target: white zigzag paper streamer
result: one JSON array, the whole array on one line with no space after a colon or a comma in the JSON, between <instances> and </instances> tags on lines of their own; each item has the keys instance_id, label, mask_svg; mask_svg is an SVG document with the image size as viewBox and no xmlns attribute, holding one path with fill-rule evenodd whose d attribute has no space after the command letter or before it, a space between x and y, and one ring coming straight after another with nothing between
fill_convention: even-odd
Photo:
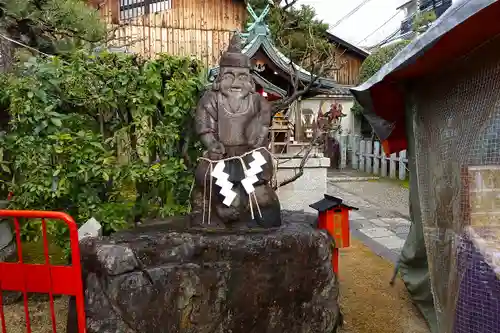
<instances>
[{"instance_id":1,"label":"white zigzag paper streamer","mask_svg":"<svg viewBox=\"0 0 500 333\"><path fill-rule=\"evenodd\" d=\"M216 185L221 186L220 194L225 197L223 204L229 208L236 197L237 193L232 190L233 184L229 180L228 182L229 174L224 172L225 165L224 161L219 161L216 165L212 172L212 177L217 178Z\"/></svg>"},{"instance_id":2,"label":"white zigzag paper streamer","mask_svg":"<svg viewBox=\"0 0 500 333\"><path fill-rule=\"evenodd\" d=\"M246 178L241 181L242 184L245 190L248 194L254 193L255 189L253 185L258 181L257 175L264 170L261 167L267 163L265 159L259 151L255 151L251 154L254 160L249 164L250 168L245 171Z\"/></svg>"}]
</instances>

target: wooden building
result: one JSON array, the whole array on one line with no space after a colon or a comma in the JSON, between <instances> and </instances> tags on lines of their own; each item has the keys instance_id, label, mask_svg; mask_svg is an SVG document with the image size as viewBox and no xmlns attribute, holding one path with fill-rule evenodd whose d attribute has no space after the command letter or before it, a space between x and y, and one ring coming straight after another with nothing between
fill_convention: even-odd
<instances>
[{"instance_id":1,"label":"wooden building","mask_svg":"<svg viewBox=\"0 0 500 333\"><path fill-rule=\"evenodd\" d=\"M222 53L227 47L232 35L237 31L246 31L247 16L255 14L247 5L244 0L88 0L99 7L102 15L111 29L115 29L115 38L109 46L122 48L127 51L141 54L150 57L162 52L184 56L192 56L200 59L207 68L211 68L209 78L213 80L218 73L217 64ZM340 69L330 73L319 81L323 89L323 93L306 96L292 107L293 112L289 112L286 117L275 118L275 127L280 127L280 131L288 133L279 135L278 141L295 142L307 141L304 119L308 119L307 112L312 113L309 118L315 118L319 109L325 114L333 104L341 104L346 115L342 120L342 127L355 134L360 126L350 112L354 99L347 89L358 84L358 76L361 65L369 53L331 34L327 37L339 49L336 53L342 65ZM289 60L275 48L262 21L265 15L260 18L255 17L251 30L252 36L247 36L247 42L244 50L254 61L254 76L261 89L272 98L280 98L289 95ZM310 76L306 71L300 71L301 79L306 82ZM258 64L266 64L261 69Z\"/></svg>"},{"instance_id":2,"label":"wooden building","mask_svg":"<svg viewBox=\"0 0 500 333\"><path fill-rule=\"evenodd\" d=\"M99 8L102 15L111 28L116 30L114 39L111 46L123 47L130 51L149 56L164 52L177 55L192 56L202 60L207 69L217 64L222 51L226 49L232 34L236 31L244 31L248 13L244 0L88 0L95 6ZM356 85L359 71L362 61L367 57L368 53L333 35L328 35L331 42L338 46L341 61L344 65L340 70L330 73L329 77L340 84L345 85Z\"/></svg>"},{"instance_id":3,"label":"wooden building","mask_svg":"<svg viewBox=\"0 0 500 333\"><path fill-rule=\"evenodd\" d=\"M102 15L111 28L116 30L112 46L123 47L130 51L148 56L153 56L158 53L167 53L186 56L194 56L202 61L207 68L215 64L219 59L222 50L226 48L231 36L235 30L242 30L247 16L244 0L91 0L94 5L98 5Z\"/></svg>"},{"instance_id":4,"label":"wooden building","mask_svg":"<svg viewBox=\"0 0 500 333\"><path fill-rule=\"evenodd\" d=\"M328 76L340 84L350 86L355 86L359 84L358 78L362 63L368 57L369 53L366 51L330 33L329 32L328 38L336 47L340 56L339 61L342 65L340 70L332 72Z\"/></svg>"}]
</instances>

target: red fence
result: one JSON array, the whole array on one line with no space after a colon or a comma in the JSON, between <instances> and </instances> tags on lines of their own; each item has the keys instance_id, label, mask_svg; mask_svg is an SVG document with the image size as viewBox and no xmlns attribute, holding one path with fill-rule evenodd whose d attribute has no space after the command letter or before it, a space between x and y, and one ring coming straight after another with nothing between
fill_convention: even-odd
<instances>
[{"instance_id":1,"label":"red fence","mask_svg":"<svg viewBox=\"0 0 500 333\"><path fill-rule=\"evenodd\" d=\"M2 333L8 333L6 325L2 296L2 291L15 291L23 293L25 315L26 321L26 333L32 333L28 303L28 293L43 293L49 295L52 326L52 331L56 333L56 321L54 305L54 295L66 295L75 297L78 323L78 333L86 333L82 279L77 225L69 215L59 212L31 211L0 210L0 218L12 218L16 237L18 259L17 263L0 262L0 317ZM23 262L22 248L19 218L28 219L41 219L42 223L43 241L45 264L28 264ZM59 266L50 264L49 249L47 234L47 224L46 219L63 221L69 227L72 266Z\"/></svg>"}]
</instances>

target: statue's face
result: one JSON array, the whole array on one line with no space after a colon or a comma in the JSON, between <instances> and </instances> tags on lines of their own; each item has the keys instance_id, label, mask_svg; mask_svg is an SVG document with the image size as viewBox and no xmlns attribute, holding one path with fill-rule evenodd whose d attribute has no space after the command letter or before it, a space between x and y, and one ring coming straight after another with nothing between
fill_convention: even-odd
<instances>
[{"instance_id":1,"label":"statue's face","mask_svg":"<svg viewBox=\"0 0 500 333\"><path fill-rule=\"evenodd\" d=\"M221 68L220 79L220 89L221 93L227 97L231 97L235 98L242 99L246 98L253 89L252 79L250 74L250 70L246 68L235 68L228 67L224 68Z\"/></svg>"}]
</instances>

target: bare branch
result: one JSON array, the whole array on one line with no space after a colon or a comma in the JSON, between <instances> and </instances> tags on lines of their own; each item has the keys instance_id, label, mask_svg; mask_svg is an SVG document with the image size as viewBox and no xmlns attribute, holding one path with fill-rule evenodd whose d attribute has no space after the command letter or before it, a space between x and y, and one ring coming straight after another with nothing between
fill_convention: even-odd
<instances>
[{"instance_id":1,"label":"bare branch","mask_svg":"<svg viewBox=\"0 0 500 333\"><path fill-rule=\"evenodd\" d=\"M299 165L298 172L293 176L287 179L282 182L275 188L284 186L293 182L299 178L303 175L305 166L309 158L311 153L314 148L325 136L326 132L325 133L321 127L320 129L318 122L318 118L325 102L326 101L322 100L319 106L315 123L315 127L314 136L310 143L307 147ZM295 155L295 157L299 156L300 152Z\"/></svg>"},{"instance_id":2,"label":"bare branch","mask_svg":"<svg viewBox=\"0 0 500 333\"><path fill-rule=\"evenodd\" d=\"M299 1L297 0L285 0L285 5L283 6L283 10L286 10L290 8ZM278 3L278 6L281 1L279 0L275 0L275 4Z\"/></svg>"}]
</instances>

